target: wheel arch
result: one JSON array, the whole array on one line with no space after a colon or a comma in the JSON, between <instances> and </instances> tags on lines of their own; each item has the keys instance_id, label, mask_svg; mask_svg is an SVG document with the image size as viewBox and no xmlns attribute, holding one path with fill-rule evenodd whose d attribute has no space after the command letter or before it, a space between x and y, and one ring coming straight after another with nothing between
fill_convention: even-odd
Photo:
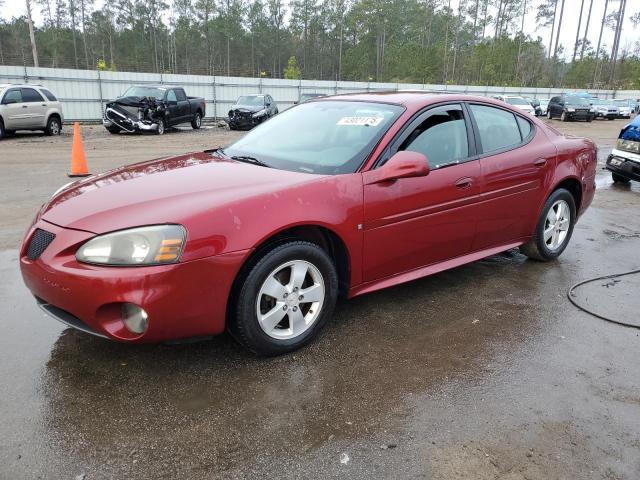
<instances>
[{"instance_id":1,"label":"wheel arch","mask_svg":"<svg viewBox=\"0 0 640 480\"><path fill-rule=\"evenodd\" d=\"M284 228L259 241L238 271L231 288L229 307L235 303L235 297L241 288L242 282L251 269L265 253L279 245L292 241L307 241L318 245L334 260L339 282L339 292L340 296L346 296L348 292L351 278L350 257L349 252L343 239L333 230L323 225L317 224L301 224Z\"/></svg>"},{"instance_id":2,"label":"wheel arch","mask_svg":"<svg viewBox=\"0 0 640 480\"><path fill-rule=\"evenodd\" d=\"M576 215L580 211L582 200L583 191L581 182L575 177L569 177L561 180L551 189L547 198L555 191L561 188L565 189L571 193L574 199L576 210Z\"/></svg>"}]
</instances>

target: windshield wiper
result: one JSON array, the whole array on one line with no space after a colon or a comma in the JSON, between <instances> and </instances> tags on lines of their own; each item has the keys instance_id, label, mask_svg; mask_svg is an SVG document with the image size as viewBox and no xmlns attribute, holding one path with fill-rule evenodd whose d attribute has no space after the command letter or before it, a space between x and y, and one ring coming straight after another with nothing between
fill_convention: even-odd
<instances>
[{"instance_id":1,"label":"windshield wiper","mask_svg":"<svg viewBox=\"0 0 640 480\"><path fill-rule=\"evenodd\" d=\"M273 168L268 164L256 158L251 156L239 155L235 155L230 157L230 158L234 160L248 163L269 168Z\"/></svg>"}]
</instances>

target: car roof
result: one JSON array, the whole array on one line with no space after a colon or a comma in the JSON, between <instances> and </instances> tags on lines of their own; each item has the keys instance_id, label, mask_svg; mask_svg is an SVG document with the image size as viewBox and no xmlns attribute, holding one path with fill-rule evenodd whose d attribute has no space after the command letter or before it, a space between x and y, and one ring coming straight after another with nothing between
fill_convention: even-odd
<instances>
[{"instance_id":1,"label":"car roof","mask_svg":"<svg viewBox=\"0 0 640 480\"><path fill-rule=\"evenodd\" d=\"M176 85L158 84L135 84L131 86L138 87L159 88L165 89L178 88L184 88Z\"/></svg>"},{"instance_id":2,"label":"car roof","mask_svg":"<svg viewBox=\"0 0 640 480\"><path fill-rule=\"evenodd\" d=\"M410 109L422 107L431 104L439 103L445 101L467 101L493 104L499 106L504 107L505 103L499 100L477 95L473 95L461 93L451 93L427 91L418 90L420 91L398 91L376 92L370 92L343 94L323 97L315 101L319 102L335 100L348 100L378 103L384 103L400 105L404 106Z\"/></svg>"},{"instance_id":3,"label":"car roof","mask_svg":"<svg viewBox=\"0 0 640 480\"><path fill-rule=\"evenodd\" d=\"M6 84L0 84L0 88L46 88L41 85L31 84L14 84L8 83Z\"/></svg>"}]
</instances>

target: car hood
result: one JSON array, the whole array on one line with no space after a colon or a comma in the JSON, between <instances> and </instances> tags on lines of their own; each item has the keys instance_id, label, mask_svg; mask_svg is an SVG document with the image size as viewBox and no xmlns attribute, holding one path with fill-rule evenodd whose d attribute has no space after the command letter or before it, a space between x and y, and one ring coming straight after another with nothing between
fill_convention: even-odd
<instances>
[{"instance_id":1,"label":"car hood","mask_svg":"<svg viewBox=\"0 0 640 480\"><path fill-rule=\"evenodd\" d=\"M236 104L231 106L230 110L236 110L248 112L252 112L254 113L265 109L267 107L263 106L243 105L241 105Z\"/></svg>"},{"instance_id":2,"label":"car hood","mask_svg":"<svg viewBox=\"0 0 640 480\"><path fill-rule=\"evenodd\" d=\"M226 159L207 152L198 152L175 157L154 160L120 168L76 182L54 195L41 211L41 219L62 227L86 231L98 234L143 225L174 223L186 225L201 214L221 209L246 199L315 180L322 176L267 168Z\"/></svg>"}]
</instances>

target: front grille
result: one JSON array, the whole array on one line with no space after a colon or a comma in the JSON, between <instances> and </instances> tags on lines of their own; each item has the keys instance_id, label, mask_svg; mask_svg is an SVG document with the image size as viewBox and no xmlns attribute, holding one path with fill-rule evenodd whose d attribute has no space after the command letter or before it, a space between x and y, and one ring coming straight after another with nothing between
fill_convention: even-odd
<instances>
[{"instance_id":1,"label":"front grille","mask_svg":"<svg viewBox=\"0 0 640 480\"><path fill-rule=\"evenodd\" d=\"M38 228L33 235L30 242L27 252L27 257L33 261L39 258L41 255L54 239L55 238L55 234L46 231Z\"/></svg>"}]
</instances>

